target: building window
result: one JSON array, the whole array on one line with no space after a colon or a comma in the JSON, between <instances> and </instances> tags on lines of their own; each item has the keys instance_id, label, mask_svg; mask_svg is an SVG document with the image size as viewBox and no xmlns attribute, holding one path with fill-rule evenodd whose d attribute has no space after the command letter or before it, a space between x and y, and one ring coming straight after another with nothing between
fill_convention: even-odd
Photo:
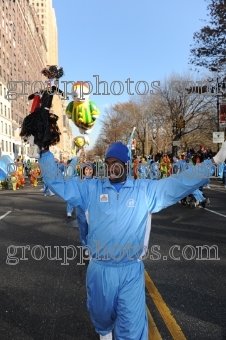
<instances>
[{"instance_id":1,"label":"building window","mask_svg":"<svg viewBox=\"0 0 226 340\"><path fill-rule=\"evenodd\" d=\"M0 114L3 115L3 105L4 104L0 103ZM3 132L3 131L2 130L2 132Z\"/></svg>"},{"instance_id":2,"label":"building window","mask_svg":"<svg viewBox=\"0 0 226 340\"><path fill-rule=\"evenodd\" d=\"M4 140L2 140L2 151L6 151L4 149Z\"/></svg>"},{"instance_id":3,"label":"building window","mask_svg":"<svg viewBox=\"0 0 226 340\"><path fill-rule=\"evenodd\" d=\"M8 142L6 140L5 144L6 142L6 152L8 152Z\"/></svg>"},{"instance_id":4,"label":"building window","mask_svg":"<svg viewBox=\"0 0 226 340\"><path fill-rule=\"evenodd\" d=\"M18 114L15 114L15 120L18 124Z\"/></svg>"},{"instance_id":5,"label":"building window","mask_svg":"<svg viewBox=\"0 0 226 340\"><path fill-rule=\"evenodd\" d=\"M3 121L1 121L1 133L3 133Z\"/></svg>"},{"instance_id":6,"label":"building window","mask_svg":"<svg viewBox=\"0 0 226 340\"><path fill-rule=\"evenodd\" d=\"M0 94L2 97L2 84L0 84Z\"/></svg>"},{"instance_id":7,"label":"building window","mask_svg":"<svg viewBox=\"0 0 226 340\"><path fill-rule=\"evenodd\" d=\"M9 133L7 131L7 123L5 123L5 134Z\"/></svg>"},{"instance_id":8,"label":"building window","mask_svg":"<svg viewBox=\"0 0 226 340\"><path fill-rule=\"evenodd\" d=\"M2 26L4 29L4 17L2 17Z\"/></svg>"},{"instance_id":9,"label":"building window","mask_svg":"<svg viewBox=\"0 0 226 340\"><path fill-rule=\"evenodd\" d=\"M4 98L6 98L6 88L4 86Z\"/></svg>"},{"instance_id":10,"label":"building window","mask_svg":"<svg viewBox=\"0 0 226 340\"><path fill-rule=\"evenodd\" d=\"M10 115L10 108L8 108L8 118L10 119L11 118Z\"/></svg>"},{"instance_id":11,"label":"building window","mask_svg":"<svg viewBox=\"0 0 226 340\"><path fill-rule=\"evenodd\" d=\"M12 150L11 141L10 143L9 141L9 151L11 154Z\"/></svg>"},{"instance_id":12,"label":"building window","mask_svg":"<svg viewBox=\"0 0 226 340\"><path fill-rule=\"evenodd\" d=\"M4 110L5 118L7 115L6 104L5 106L4 104Z\"/></svg>"}]
</instances>

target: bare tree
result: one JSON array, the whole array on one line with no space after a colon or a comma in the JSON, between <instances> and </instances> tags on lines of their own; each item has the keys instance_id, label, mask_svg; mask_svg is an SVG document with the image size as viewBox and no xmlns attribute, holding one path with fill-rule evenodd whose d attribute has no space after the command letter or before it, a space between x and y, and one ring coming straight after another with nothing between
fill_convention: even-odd
<instances>
[{"instance_id":1,"label":"bare tree","mask_svg":"<svg viewBox=\"0 0 226 340\"><path fill-rule=\"evenodd\" d=\"M112 142L119 141L127 143L133 127L136 126L135 137L137 144L137 153L142 156L146 154L159 151L176 154L177 147L172 147L173 141L180 141L184 145L188 145L189 141L194 140L198 143L211 138L212 131L216 126L216 109L214 101L211 96L189 91L188 84L193 81L189 77L174 75L164 82L158 92L154 94L137 97L127 102L122 103L118 103L108 109L104 118L99 138L94 147L95 152L102 154L101 148L106 149ZM192 135L192 139L187 138Z\"/></svg>"},{"instance_id":2,"label":"bare tree","mask_svg":"<svg viewBox=\"0 0 226 340\"><path fill-rule=\"evenodd\" d=\"M180 141L182 137L186 140L185 136L190 135L193 133L202 134L210 131L216 124L216 118L215 109L212 97L197 93L189 93L187 86L191 79L177 76L166 81L161 90L156 96L154 100L158 105L155 104L155 114L158 115L159 107L161 108L161 119L163 123L162 127L165 136L171 136L171 141ZM173 149L173 155L177 150L176 145Z\"/></svg>"}]
</instances>

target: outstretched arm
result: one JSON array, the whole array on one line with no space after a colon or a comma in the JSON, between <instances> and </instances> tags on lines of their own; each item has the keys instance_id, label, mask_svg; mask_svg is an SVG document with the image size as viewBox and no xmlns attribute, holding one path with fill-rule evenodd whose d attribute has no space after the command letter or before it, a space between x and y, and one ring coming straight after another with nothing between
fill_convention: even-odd
<instances>
[{"instance_id":1,"label":"outstretched arm","mask_svg":"<svg viewBox=\"0 0 226 340\"><path fill-rule=\"evenodd\" d=\"M86 210L89 199L88 181L77 181L72 177L68 176L64 176L59 168L55 162L53 154L47 149L42 151L41 156L39 160L39 165L41 169L43 178L46 183L52 191L68 203L74 206L78 206L79 205L82 209Z\"/></svg>"},{"instance_id":2,"label":"outstretched arm","mask_svg":"<svg viewBox=\"0 0 226 340\"><path fill-rule=\"evenodd\" d=\"M146 196L148 207L150 212L157 212L169 206L174 204L194 191L205 184L206 180L213 174L214 170L214 164L218 165L224 162L226 158L226 142L224 142L220 150L209 164L203 163L192 166L188 169L184 171L179 174L172 175L166 179L162 179L158 181L152 181L148 182L146 189Z\"/></svg>"}]
</instances>

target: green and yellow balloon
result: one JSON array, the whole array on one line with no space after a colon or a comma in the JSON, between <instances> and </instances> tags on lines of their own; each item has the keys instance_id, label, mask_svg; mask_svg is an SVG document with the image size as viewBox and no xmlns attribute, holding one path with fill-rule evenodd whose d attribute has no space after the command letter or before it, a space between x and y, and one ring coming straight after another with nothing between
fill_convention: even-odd
<instances>
[{"instance_id":1,"label":"green and yellow balloon","mask_svg":"<svg viewBox=\"0 0 226 340\"><path fill-rule=\"evenodd\" d=\"M67 105L66 110L66 114L74 123L78 128L81 134L88 134L91 132L97 118L99 117L100 113L99 109L93 101L89 100L89 87L87 83L81 82L75 82L72 87L72 96L73 100Z\"/></svg>"}]
</instances>

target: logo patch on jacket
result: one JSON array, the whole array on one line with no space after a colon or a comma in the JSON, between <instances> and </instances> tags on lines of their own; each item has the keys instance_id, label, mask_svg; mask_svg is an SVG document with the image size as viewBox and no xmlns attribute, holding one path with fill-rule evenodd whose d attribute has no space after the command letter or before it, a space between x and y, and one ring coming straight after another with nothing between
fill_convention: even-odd
<instances>
[{"instance_id":1,"label":"logo patch on jacket","mask_svg":"<svg viewBox=\"0 0 226 340\"><path fill-rule=\"evenodd\" d=\"M135 205L136 201L133 199L129 199L126 203L127 207L131 208L135 207Z\"/></svg>"},{"instance_id":2,"label":"logo patch on jacket","mask_svg":"<svg viewBox=\"0 0 226 340\"><path fill-rule=\"evenodd\" d=\"M100 197L100 202L108 202L108 194L101 194Z\"/></svg>"}]
</instances>

